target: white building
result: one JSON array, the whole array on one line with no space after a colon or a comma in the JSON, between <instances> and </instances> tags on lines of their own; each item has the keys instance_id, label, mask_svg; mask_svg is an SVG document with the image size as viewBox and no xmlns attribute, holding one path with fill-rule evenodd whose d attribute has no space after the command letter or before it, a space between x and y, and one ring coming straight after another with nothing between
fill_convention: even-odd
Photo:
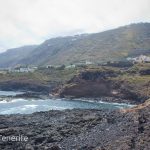
<instances>
[{"instance_id":1,"label":"white building","mask_svg":"<svg viewBox=\"0 0 150 150\"><path fill-rule=\"evenodd\" d=\"M90 65L94 63L93 62L87 61L85 63L86 65Z\"/></svg>"},{"instance_id":2,"label":"white building","mask_svg":"<svg viewBox=\"0 0 150 150\"><path fill-rule=\"evenodd\" d=\"M7 74L7 71L3 70L0 70L0 74Z\"/></svg>"},{"instance_id":3,"label":"white building","mask_svg":"<svg viewBox=\"0 0 150 150\"><path fill-rule=\"evenodd\" d=\"M77 66L74 64L72 64L65 67L67 69L75 68Z\"/></svg>"},{"instance_id":4,"label":"white building","mask_svg":"<svg viewBox=\"0 0 150 150\"><path fill-rule=\"evenodd\" d=\"M130 57L127 58L128 61L131 61L139 63L148 62L150 62L150 57L149 56L141 55L140 56L132 58Z\"/></svg>"},{"instance_id":5,"label":"white building","mask_svg":"<svg viewBox=\"0 0 150 150\"><path fill-rule=\"evenodd\" d=\"M33 72L38 68L34 67L32 68L26 67L17 67L19 68L9 69L9 72L15 72L24 73Z\"/></svg>"}]
</instances>

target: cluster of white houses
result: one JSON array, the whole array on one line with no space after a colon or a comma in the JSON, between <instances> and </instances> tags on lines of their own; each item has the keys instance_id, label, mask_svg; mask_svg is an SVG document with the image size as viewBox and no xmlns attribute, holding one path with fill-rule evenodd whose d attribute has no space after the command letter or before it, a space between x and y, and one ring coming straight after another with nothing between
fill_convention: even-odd
<instances>
[{"instance_id":1,"label":"cluster of white houses","mask_svg":"<svg viewBox=\"0 0 150 150\"><path fill-rule=\"evenodd\" d=\"M79 62L73 63L69 65L65 65L66 70L67 69L74 68L78 66L87 65L91 65L95 63L91 61L82 61L84 62ZM63 65L47 65L46 68L59 68Z\"/></svg>"},{"instance_id":2,"label":"cluster of white houses","mask_svg":"<svg viewBox=\"0 0 150 150\"><path fill-rule=\"evenodd\" d=\"M17 72L24 73L33 72L38 68L36 67L16 67L14 68L10 68L9 67L8 72Z\"/></svg>"},{"instance_id":3,"label":"cluster of white houses","mask_svg":"<svg viewBox=\"0 0 150 150\"><path fill-rule=\"evenodd\" d=\"M35 66L33 67L29 66L23 67L25 66L20 66L18 67L17 65L17 67L5 69L0 69L0 74L6 74L7 72L11 72L9 73L13 72L24 73L33 72L39 68ZM46 68L60 68L62 66L65 68L67 69L74 68L78 66L87 65L91 65L95 64L94 62L90 61L83 61L81 62L77 62L73 64L67 65L63 65L65 66L61 65L58 66L54 65L48 65L44 67ZM127 61L130 61L134 63L150 63L150 58L149 56L141 55L137 57L129 57L128 56Z\"/></svg>"},{"instance_id":4,"label":"cluster of white houses","mask_svg":"<svg viewBox=\"0 0 150 150\"><path fill-rule=\"evenodd\" d=\"M64 68L70 69L68 68L75 68L76 66L85 65L91 65L95 63L91 61L84 61L86 62L81 62L69 65Z\"/></svg>"},{"instance_id":5,"label":"cluster of white houses","mask_svg":"<svg viewBox=\"0 0 150 150\"><path fill-rule=\"evenodd\" d=\"M0 69L0 74L12 73L13 72L20 73L24 73L33 72L38 68L36 67L13 67L15 68L10 68Z\"/></svg>"},{"instance_id":6,"label":"cluster of white houses","mask_svg":"<svg viewBox=\"0 0 150 150\"><path fill-rule=\"evenodd\" d=\"M35 66L33 67L29 66L31 67L27 66L16 66L16 67L4 69L0 69L0 74L6 74L7 72L12 73L12 72L21 73L26 73L33 72L39 68ZM93 62L89 61L85 61L83 62L77 63L68 65L64 65L65 66L63 67L67 69L74 68L81 65L88 65L95 64ZM59 68L63 66L63 65L49 65L45 66L45 68Z\"/></svg>"},{"instance_id":7,"label":"cluster of white houses","mask_svg":"<svg viewBox=\"0 0 150 150\"><path fill-rule=\"evenodd\" d=\"M128 56L127 60L130 61L137 63L149 63L150 61L150 57L149 56L141 55L137 57L131 57L133 58L129 57Z\"/></svg>"}]
</instances>

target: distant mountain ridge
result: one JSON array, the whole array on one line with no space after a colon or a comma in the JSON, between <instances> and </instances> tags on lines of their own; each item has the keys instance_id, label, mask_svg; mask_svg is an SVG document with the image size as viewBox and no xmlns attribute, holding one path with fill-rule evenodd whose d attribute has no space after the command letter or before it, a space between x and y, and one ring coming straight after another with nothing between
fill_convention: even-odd
<instances>
[{"instance_id":1,"label":"distant mountain ridge","mask_svg":"<svg viewBox=\"0 0 150 150\"><path fill-rule=\"evenodd\" d=\"M25 46L17 48L9 49L5 52L4 53L0 53L0 67L9 67L14 66L20 63L18 62L23 59L23 58L28 56L37 46L38 45L31 45L29 46Z\"/></svg>"},{"instance_id":2,"label":"distant mountain ridge","mask_svg":"<svg viewBox=\"0 0 150 150\"><path fill-rule=\"evenodd\" d=\"M40 45L34 46L27 46L6 51L0 55L0 67L10 67L14 66L18 64L29 65L49 65L47 64L54 65L67 64L79 62L89 60L87 61L97 62L97 63L109 61L120 60L126 59L127 57L136 56L142 54L150 54L150 23L139 23L137 24L133 24L102 32L98 33L90 34L85 34L76 36L72 36L53 38L46 41Z\"/></svg>"}]
</instances>

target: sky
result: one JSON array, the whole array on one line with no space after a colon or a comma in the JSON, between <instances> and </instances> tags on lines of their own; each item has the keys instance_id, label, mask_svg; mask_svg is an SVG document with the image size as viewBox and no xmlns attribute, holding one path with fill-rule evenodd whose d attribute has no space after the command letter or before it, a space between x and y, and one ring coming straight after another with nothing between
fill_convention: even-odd
<instances>
[{"instance_id":1,"label":"sky","mask_svg":"<svg viewBox=\"0 0 150 150\"><path fill-rule=\"evenodd\" d=\"M45 40L53 37L62 36L73 35L85 33L90 33L99 32L107 30L121 26L133 23L144 22L150 22L150 0L0 0L0 53L7 49L21 46L26 45L35 44L39 44Z\"/></svg>"}]
</instances>

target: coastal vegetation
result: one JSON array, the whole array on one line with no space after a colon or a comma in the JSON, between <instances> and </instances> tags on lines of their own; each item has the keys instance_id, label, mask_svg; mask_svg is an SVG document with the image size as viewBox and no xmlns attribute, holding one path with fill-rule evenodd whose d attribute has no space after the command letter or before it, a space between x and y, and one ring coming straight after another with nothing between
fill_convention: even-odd
<instances>
[{"instance_id":1,"label":"coastal vegetation","mask_svg":"<svg viewBox=\"0 0 150 150\"><path fill-rule=\"evenodd\" d=\"M150 97L150 89L149 91L150 83L150 75L149 71L150 63L142 63L140 64L135 64L130 67L113 67L108 65L102 66L104 65L90 65L82 66L71 68L53 68L41 67L36 70L37 71L24 73L20 72L9 72L6 74L0 74L0 89L10 90L18 90L42 92L55 96L62 97L72 97L76 98L85 97L93 98L102 97L112 97L124 99L128 102L139 103L143 102ZM121 102L121 100L118 101Z\"/></svg>"}]
</instances>

